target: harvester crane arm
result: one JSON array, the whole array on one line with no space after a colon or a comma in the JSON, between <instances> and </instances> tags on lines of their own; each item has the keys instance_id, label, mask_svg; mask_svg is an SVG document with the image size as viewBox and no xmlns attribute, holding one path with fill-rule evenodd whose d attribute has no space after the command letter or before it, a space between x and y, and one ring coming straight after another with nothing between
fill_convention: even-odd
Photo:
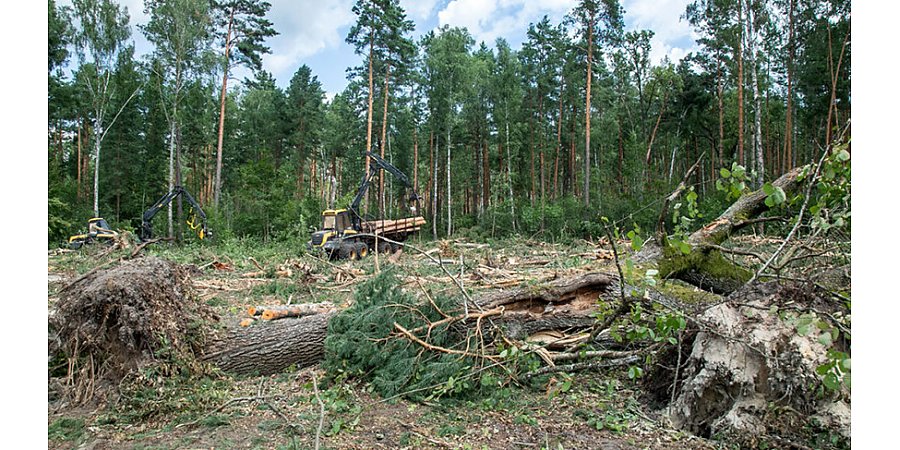
<instances>
[{"instance_id":1,"label":"harvester crane arm","mask_svg":"<svg viewBox=\"0 0 900 450\"><path fill-rule=\"evenodd\" d=\"M376 154L369 151L365 153L370 159L370 169L366 175L363 175L362 180L357 193L350 205L349 208L353 215L354 226L358 229L361 218L358 209L372 181L380 169L387 171L397 178L404 186L414 189L408 177L396 167ZM418 199L417 193L413 193L414 199Z\"/></svg>"},{"instance_id":2,"label":"harvester crane arm","mask_svg":"<svg viewBox=\"0 0 900 450\"><path fill-rule=\"evenodd\" d=\"M200 240L209 234L206 228L206 222L207 216L200 205L186 189L181 186L175 186L173 189L158 200L142 214L142 223L140 233L140 237L142 241L149 240L152 236L152 226L151 222L154 216L163 208L180 195L184 196L187 201L196 211L202 220L202 227L199 232Z\"/></svg>"}]
</instances>

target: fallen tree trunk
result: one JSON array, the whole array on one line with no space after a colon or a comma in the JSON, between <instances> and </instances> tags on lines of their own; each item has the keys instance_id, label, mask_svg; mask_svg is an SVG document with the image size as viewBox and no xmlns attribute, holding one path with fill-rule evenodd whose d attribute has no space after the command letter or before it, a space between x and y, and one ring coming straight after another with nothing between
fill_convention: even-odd
<instances>
[{"instance_id":1,"label":"fallen tree trunk","mask_svg":"<svg viewBox=\"0 0 900 450\"><path fill-rule=\"evenodd\" d=\"M662 254L659 260L660 275L664 278L677 278L711 292L727 295L741 287L752 278L753 274L729 261L722 255L720 245L732 235L746 226L773 219L757 217L770 209L765 203L767 195L760 189L741 197L716 219L689 236L686 242L691 248L688 254L661 241ZM798 190L801 184L800 176L806 166L795 169L783 175L772 184L784 191L789 197Z\"/></svg>"},{"instance_id":2,"label":"fallen tree trunk","mask_svg":"<svg viewBox=\"0 0 900 450\"><path fill-rule=\"evenodd\" d=\"M607 273L590 273L572 278L559 279L539 287L524 287L487 295L474 300L477 307L486 311L502 309L502 314L492 314L493 323L504 327L507 337L519 340L541 331L591 327L595 321L598 299L609 291L618 279ZM249 327L237 328L213 345L202 358L229 372L243 375L256 374L266 375L280 372L292 365L301 368L316 364L324 357L324 342L331 313L322 313L293 319L260 322ZM472 318L463 325L475 327L477 323L487 328L488 322L476 320L477 311L470 311ZM295 305L306 312L314 311L306 305ZM452 321L462 323L463 316Z\"/></svg>"},{"instance_id":3,"label":"fallen tree trunk","mask_svg":"<svg viewBox=\"0 0 900 450\"><path fill-rule=\"evenodd\" d=\"M312 315L295 319L272 321L258 324L254 326L232 330L227 336L213 344L203 356L203 360L211 363L228 372L243 375L257 374L264 375L278 373L292 365L301 368L317 364L324 356L324 341L326 334L328 321L332 313Z\"/></svg>"}]
</instances>

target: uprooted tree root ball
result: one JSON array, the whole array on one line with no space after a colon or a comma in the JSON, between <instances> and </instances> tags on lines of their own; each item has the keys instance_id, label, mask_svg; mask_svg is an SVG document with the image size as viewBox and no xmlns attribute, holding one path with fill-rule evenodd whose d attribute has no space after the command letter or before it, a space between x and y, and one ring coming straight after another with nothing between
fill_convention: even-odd
<instances>
[{"instance_id":1,"label":"uprooted tree root ball","mask_svg":"<svg viewBox=\"0 0 900 450\"><path fill-rule=\"evenodd\" d=\"M693 341L692 348L682 355L683 366L669 410L669 416L675 426L701 436L726 438L745 447L756 448L762 440L776 436L783 440L786 432L793 429L799 442L807 441L809 436L800 435L796 430L819 428L835 431L835 438L849 444L849 391L843 389L823 390L819 379L828 362L828 344L840 334L829 318L834 318L838 312L827 312L825 304L807 291L803 298L798 298L799 288L770 282L747 285L730 296L727 301L709 309L696 320L702 324ZM801 312L813 306L819 316ZM842 342L835 342L836 346L849 352Z\"/></svg>"},{"instance_id":2,"label":"uprooted tree root ball","mask_svg":"<svg viewBox=\"0 0 900 450\"><path fill-rule=\"evenodd\" d=\"M63 290L50 326L52 335L55 330L61 355L67 361L66 394L77 403L89 401L106 386L115 386L128 374L148 365L154 365L158 373L197 372L202 368L195 355L199 354L213 329L210 324L218 319L207 306L197 301L193 295L188 271L178 264L155 257L147 257L123 262L116 266L88 274Z\"/></svg>"}]
</instances>

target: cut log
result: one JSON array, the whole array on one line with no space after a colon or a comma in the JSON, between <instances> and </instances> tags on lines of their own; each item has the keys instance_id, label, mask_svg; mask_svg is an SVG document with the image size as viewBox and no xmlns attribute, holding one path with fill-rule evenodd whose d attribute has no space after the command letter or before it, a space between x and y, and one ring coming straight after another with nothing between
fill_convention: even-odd
<instances>
[{"instance_id":1,"label":"cut log","mask_svg":"<svg viewBox=\"0 0 900 450\"><path fill-rule=\"evenodd\" d=\"M262 312L261 317L264 320L272 320L291 317L302 317L317 314L325 313L334 311L333 305L329 304L300 304L298 305L289 305L273 308L267 308Z\"/></svg>"},{"instance_id":2,"label":"cut log","mask_svg":"<svg viewBox=\"0 0 900 450\"><path fill-rule=\"evenodd\" d=\"M262 316L261 318L265 320L269 320L288 317L298 317L334 311L335 309L334 305L329 302L322 302L318 303L308 303L281 305L249 306L246 311L251 316Z\"/></svg>"},{"instance_id":3,"label":"cut log","mask_svg":"<svg viewBox=\"0 0 900 450\"><path fill-rule=\"evenodd\" d=\"M241 375L259 374L264 375L278 373L293 365L298 368L308 367L317 363L324 357L324 343L328 320L332 314L318 314L295 319L264 322L248 328L240 328L233 330L224 338L214 343L201 359L212 363L225 371Z\"/></svg>"}]
</instances>

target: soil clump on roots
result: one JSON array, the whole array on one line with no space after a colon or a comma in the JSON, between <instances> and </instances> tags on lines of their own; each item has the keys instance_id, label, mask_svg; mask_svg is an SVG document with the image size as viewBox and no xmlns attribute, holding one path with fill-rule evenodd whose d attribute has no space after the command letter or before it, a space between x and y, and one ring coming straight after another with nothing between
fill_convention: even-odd
<instances>
[{"instance_id":1,"label":"soil clump on roots","mask_svg":"<svg viewBox=\"0 0 900 450\"><path fill-rule=\"evenodd\" d=\"M98 396L104 397L129 374L148 365L154 365L157 373L199 371L202 367L197 358L214 329L210 324L219 320L210 308L196 299L191 286L189 271L181 265L155 257L147 257L122 262L116 266L87 274L62 290L57 306L50 314L50 357L64 361L63 388L61 393L76 404L85 403Z\"/></svg>"}]
</instances>

